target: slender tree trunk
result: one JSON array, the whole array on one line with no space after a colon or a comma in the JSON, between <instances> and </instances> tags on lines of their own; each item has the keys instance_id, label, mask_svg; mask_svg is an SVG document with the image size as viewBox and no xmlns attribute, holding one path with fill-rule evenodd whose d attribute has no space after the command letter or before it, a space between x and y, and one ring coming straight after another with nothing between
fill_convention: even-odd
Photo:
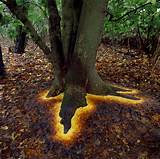
<instances>
[{"instance_id":1,"label":"slender tree trunk","mask_svg":"<svg viewBox=\"0 0 160 159\"><path fill-rule=\"evenodd\" d=\"M48 6L49 16L49 31L50 37L51 49L54 66L54 73L55 77L51 88L48 94L48 98L50 96L54 96L59 94L64 91L65 66L65 58L63 52L61 37L60 20L61 20L59 14L58 15L58 10L56 5L56 1L54 0L49 0L47 1Z\"/></svg>"},{"instance_id":2,"label":"slender tree trunk","mask_svg":"<svg viewBox=\"0 0 160 159\"><path fill-rule=\"evenodd\" d=\"M159 49L159 44L160 46L159 42L160 44L160 39L159 32L160 34L160 30L159 28L155 34L155 36L153 36L152 41L151 43L152 47L150 51L150 55L153 59L157 53L157 49Z\"/></svg>"},{"instance_id":3,"label":"slender tree trunk","mask_svg":"<svg viewBox=\"0 0 160 159\"><path fill-rule=\"evenodd\" d=\"M155 64L156 64L156 63L160 56L160 36L156 39L159 39L157 41L156 48L151 59L152 63Z\"/></svg>"},{"instance_id":4,"label":"slender tree trunk","mask_svg":"<svg viewBox=\"0 0 160 159\"><path fill-rule=\"evenodd\" d=\"M18 25L17 32L16 40L15 44L14 53L18 53L21 54L25 52L26 40L26 36L27 34L23 29L21 24L19 27Z\"/></svg>"},{"instance_id":5,"label":"slender tree trunk","mask_svg":"<svg viewBox=\"0 0 160 159\"><path fill-rule=\"evenodd\" d=\"M0 47L0 76L3 76L5 72L3 59L1 45Z\"/></svg>"}]
</instances>

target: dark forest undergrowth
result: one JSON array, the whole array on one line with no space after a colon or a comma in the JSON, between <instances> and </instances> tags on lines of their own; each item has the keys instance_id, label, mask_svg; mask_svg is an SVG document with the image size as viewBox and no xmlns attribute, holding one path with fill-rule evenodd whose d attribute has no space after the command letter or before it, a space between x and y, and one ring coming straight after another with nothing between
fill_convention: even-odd
<instances>
[{"instance_id":1,"label":"dark forest undergrowth","mask_svg":"<svg viewBox=\"0 0 160 159\"><path fill-rule=\"evenodd\" d=\"M21 55L10 53L9 54L7 45L3 48L5 67L6 65L6 77L1 79L0 80L0 154L2 159L59 159L117 159L160 159L160 72L159 68L150 64L148 58L144 55L132 50L128 54L128 49L122 48L112 49L109 47L102 44L98 50L97 63L97 69L102 78L107 81L129 88L132 88L140 90L142 95L145 99L144 103L137 105L127 105L116 102L112 103L100 101L96 102L97 110L86 119L84 127L77 139L71 145L65 146L61 143L50 138L52 131L51 116L48 107L38 101L37 95L44 90L48 89L51 84L52 78L52 72L51 67L45 58L42 52L38 49L35 50L36 46L31 43L26 50L25 54Z\"/></svg>"}]
</instances>

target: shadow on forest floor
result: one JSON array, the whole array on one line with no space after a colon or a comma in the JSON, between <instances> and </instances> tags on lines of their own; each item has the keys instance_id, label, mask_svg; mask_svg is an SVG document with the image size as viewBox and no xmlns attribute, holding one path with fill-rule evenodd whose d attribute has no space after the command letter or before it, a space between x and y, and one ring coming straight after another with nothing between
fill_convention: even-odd
<instances>
[{"instance_id":1,"label":"shadow on forest floor","mask_svg":"<svg viewBox=\"0 0 160 159\"><path fill-rule=\"evenodd\" d=\"M96 110L86 117L82 118L83 126L81 130L76 137L74 141L66 146L61 141L57 140L53 137L55 133L54 113L53 112L55 105L53 100L44 102L40 102L37 96L41 91L48 89L52 79L51 74L50 66L44 58L42 54L38 49L34 52L30 51L33 48L28 48L29 51L25 54L21 56L16 56L17 64L11 53L7 68L7 77L0 80L0 96L1 100L0 115L0 153L2 159L15 159L19 158L38 159L67 159L71 158L78 159L103 159L110 158L121 159L128 158L133 159L137 158L141 159L145 158L152 159L160 159L160 106L158 92L160 88L156 82L159 78L158 69L151 73L150 67L145 58L144 59L136 57L129 59L119 54L112 52L108 55L109 48L101 47L99 50L99 56L97 59L97 67L103 79L107 80L109 79L115 83L132 87L137 88L144 92L143 94L146 98L145 102L137 105L132 104L128 105L116 102L117 101L112 102L100 100L96 100L95 103ZM135 69L129 71L132 65ZM127 61L122 62L122 59L126 59ZM4 54L6 51L4 48Z\"/></svg>"}]
</instances>

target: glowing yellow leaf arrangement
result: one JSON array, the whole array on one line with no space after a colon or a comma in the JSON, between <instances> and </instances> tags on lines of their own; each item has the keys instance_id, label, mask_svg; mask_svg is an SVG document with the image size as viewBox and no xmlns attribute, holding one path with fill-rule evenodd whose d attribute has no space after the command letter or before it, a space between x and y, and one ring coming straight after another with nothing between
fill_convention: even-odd
<instances>
[{"instance_id":1,"label":"glowing yellow leaf arrangement","mask_svg":"<svg viewBox=\"0 0 160 159\"><path fill-rule=\"evenodd\" d=\"M128 99L126 98L115 96L99 96L88 94L87 94L86 98L88 105L85 107L81 107L77 109L74 116L73 117L71 122L72 126L70 130L69 130L67 134L64 134L63 126L60 122L61 118L59 115L61 103L63 98L63 94L59 95L59 96L47 98L48 91L44 91L39 94L39 101L45 103L44 105L47 105L52 117L51 126L52 124L53 130L52 139L60 142L67 145L73 143L77 137L81 134L83 128L86 120L90 115L96 111L96 102L116 102L127 105L135 105L140 104L144 102L144 98L139 97L138 96L139 100ZM127 94L136 94L139 92L136 90L130 90L128 91L124 92L120 92L118 93Z\"/></svg>"}]
</instances>

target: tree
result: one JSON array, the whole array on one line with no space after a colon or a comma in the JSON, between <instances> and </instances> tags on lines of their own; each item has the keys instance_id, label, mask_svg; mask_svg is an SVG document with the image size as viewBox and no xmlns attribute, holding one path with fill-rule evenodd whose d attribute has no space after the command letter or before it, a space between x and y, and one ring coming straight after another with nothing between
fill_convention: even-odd
<instances>
[{"instance_id":1,"label":"tree","mask_svg":"<svg viewBox=\"0 0 160 159\"><path fill-rule=\"evenodd\" d=\"M158 0L129 0L131 1L126 0L120 1L114 0L110 0L108 5L107 16L107 17L105 21L105 28L106 36L112 39L118 39L118 41L120 41L124 39L131 39L134 37L135 42L131 41L131 44L134 45L133 43L137 43L140 49L150 57L153 55L157 48L158 40L157 35L159 34L160 30L160 1Z\"/></svg>"},{"instance_id":2,"label":"tree","mask_svg":"<svg viewBox=\"0 0 160 159\"><path fill-rule=\"evenodd\" d=\"M15 44L14 53L20 53L20 54L25 52L26 40L26 36L27 34L25 30L22 25L19 25L17 28L17 34Z\"/></svg>"},{"instance_id":3,"label":"tree","mask_svg":"<svg viewBox=\"0 0 160 159\"><path fill-rule=\"evenodd\" d=\"M3 76L5 72L4 68L4 64L3 59L1 45L0 47L0 76Z\"/></svg>"},{"instance_id":4,"label":"tree","mask_svg":"<svg viewBox=\"0 0 160 159\"><path fill-rule=\"evenodd\" d=\"M5 71L4 70L4 64L3 59L1 45L0 47L0 76L3 76ZM0 14L0 23L2 21L3 17L1 13Z\"/></svg>"},{"instance_id":5,"label":"tree","mask_svg":"<svg viewBox=\"0 0 160 159\"><path fill-rule=\"evenodd\" d=\"M154 65L155 63L155 67L158 61L159 63L160 53L160 37L158 36L157 38L158 40L156 49L153 55L151 60Z\"/></svg>"},{"instance_id":6,"label":"tree","mask_svg":"<svg viewBox=\"0 0 160 159\"><path fill-rule=\"evenodd\" d=\"M16 29L16 33L17 33L15 42L14 53L20 53L20 54L25 52L26 41L26 37L27 33L25 29L22 24L21 24L17 26ZM30 5L26 4L26 1L21 1L24 3L20 3L22 11L26 13L24 14L27 14L27 9L29 6Z\"/></svg>"},{"instance_id":7,"label":"tree","mask_svg":"<svg viewBox=\"0 0 160 159\"><path fill-rule=\"evenodd\" d=\"M17 5L16 0L0 0L2 2L7 6L10 10L24 25L29 31L31 36L37 45L41 48L48 59L52 64L54 68L54 80L51 88L48 94L48 97L58 95L64 91L64 96L61 107L60 115L62 118L61 122L64 126L64 133L67 133L71 126L71 119L75 112L78 107L86 106L87 104L85 97L87 93L98 95L115 95L122 96L127 98L131 98L138 99L126 95L122 95L117 91L125 91L125 90L115 87L108 83L104 83L96 71L95 67L96 57L96 51L101 39L102 34L106 8L107 2L104 0L62 0L62 31L61 28L61 18L60 18L55 0L47 0L48 11L49 15L49 26L50 44L49 48L42 38L38 34L32 23L28 18L26 13L22 11L21 5Z\"/></svg>"}]
</instances>

